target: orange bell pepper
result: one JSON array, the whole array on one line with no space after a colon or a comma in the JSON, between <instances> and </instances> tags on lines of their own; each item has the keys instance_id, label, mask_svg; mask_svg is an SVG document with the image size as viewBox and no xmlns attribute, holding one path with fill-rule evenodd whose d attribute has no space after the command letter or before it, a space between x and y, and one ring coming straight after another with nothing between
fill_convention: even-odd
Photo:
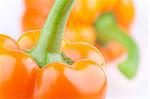
<instances>
[{"instance_id":1,"label":"orange bell pepper","mask_svg":"<svg viewBox=\"0 0 150 99\"><path fill-rule=\"evenodd\" d=\"M104 70L105 63L101 54L96 48L89 44L77 42L71 43L65 41L62 45L63 33L65 28L65 24L73 4L74 0L57 0L48 17L44 26L42 30L36 31L35 30L27 32L22 35L17 42L7 36L0 34L0 94L0 98L4 99L8 99L12 98L19 99L25 98L26 99L33 99L31 98L38 99L69 99L104 99L105 95L106 87L106 78L103 68Z\"/></svg>"}]
</instances>

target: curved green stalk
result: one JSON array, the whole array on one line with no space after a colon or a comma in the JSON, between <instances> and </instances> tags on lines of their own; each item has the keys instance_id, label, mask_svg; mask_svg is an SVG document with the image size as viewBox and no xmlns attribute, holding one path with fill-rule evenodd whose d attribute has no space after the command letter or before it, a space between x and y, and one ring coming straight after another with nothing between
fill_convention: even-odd
<instances>
[{"instance_id":1,"label":"curved green stalk","mask_svg":"<svg viewBox=\"0 0 150 99\"><path fill-rule=\"evenodd\" d=\"M41 34L38 42L36 47L29 52L37 62L40 66L46 65L47 63L56 62L62 62L63 60L60 50L61 44L63 37L64 31L68 17L73 5L74 0L56 0L55 3L48 16L45 24L41 32Z\"/></svg>"},{"instance_id":2,"label":"curved green stalk","mask_svg":"<svg viewBox=\"0 0 150 99\"><path fill-rule=\"evenodd\" d=\"M95 28L97 32L97 37L98 41L102 44L104 44L108 43L112 41L115 41L121 44L126 48L127 48L128 53L128 57L127 58L123 63L119 64L119 68L122 73L127 77L131 79L132 78L135 76L138 66L139 58L139 53L138 48L136 44L132 38L127 35L127 33L125 33L118 27L115 19L112 13L106 13L104 14L99 17L98 18L95 24Z\"/></svg>"}]
</instances>

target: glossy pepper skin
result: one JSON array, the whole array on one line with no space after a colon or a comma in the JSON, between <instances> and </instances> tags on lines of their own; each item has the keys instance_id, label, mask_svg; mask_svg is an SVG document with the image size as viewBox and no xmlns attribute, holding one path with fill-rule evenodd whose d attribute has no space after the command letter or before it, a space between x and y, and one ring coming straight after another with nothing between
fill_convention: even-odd
<instances>
[{"instance_id":1,"label":"glossy pepper skin","mask_svg":"<svg viewBox=\"0 0 150 99\"><path fill-rule=\"evenodd\" d=\"M38 66L31 56L27 54L20 50L19 46L18 45L14 40L7 36L0 34L0 70L0 97L1 99L18 98L28 98L32 97L33 90L34 86L35 76L38 69Z\"/></svg>"},{"instance_id":2,"label":"glossy pepper skin","mask_svg":"<svg viewBox=\"0 0 150 99\"><path fill-rule=\"evenodd\" d=\"M54 5L50 13L42 30L41 31L35 30L27 32L22 35L17 42L9 37L4 35L0 35L0 77L0 98L5 99L14 98L21 99L19 98L32 99L65 99L104 99L105 95L106 87L106 78L105 74L103 70L105 65L103 58L101 54L96 48L89 44L78 42L70 43L66 41L62 44L63 33L68 16L73 4L74 0L60 0L62 1L57 0ZM62 51L66 56L61 55ZM74 61L71 64L67 61ZM77 55L79 57L73 57Z\"/></svg>"}]
</instances>

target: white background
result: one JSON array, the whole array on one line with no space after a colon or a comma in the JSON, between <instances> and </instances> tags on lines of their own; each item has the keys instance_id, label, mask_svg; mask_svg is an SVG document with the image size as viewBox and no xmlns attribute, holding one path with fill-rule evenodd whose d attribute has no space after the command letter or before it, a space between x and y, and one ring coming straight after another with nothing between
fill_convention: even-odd
<instances>
[{"instance_id":1,"label":"white background","mask_svg":"<svg viewBox=\"0 0 150 99\"><path fill-rule=\"evenodd\" d=\"M132 26L132 30L131 30L133 38L135 39L139 47L140 51L140 65L138 73L136 78L130 81L123 76L121 75L116 66L116 65L120 60L114 62L110 64L108 64L107 72L108 80L108 86L107 99L148 99L148 91L150 94L149 86L150 88L150 70L149 72L150 67L150 63L148 63L150 60L150 53L147 51L150 51L150 42L150 38L148 39L149 35L150 36L148 32L149 32L148 25L150 28L150 24L148 24L150 20L148 20L148 10L150 7L148 8L148 7L150 4L150 0L133 0L135 5L136 12L136 16L134 22ZM15 39L17 39L20 34L21 36L21 19L24 9L22 0L0 0L0 33L6 34L10 36ZM149 45L148 43L149 41Z\"/></svg>"}]
</instances>

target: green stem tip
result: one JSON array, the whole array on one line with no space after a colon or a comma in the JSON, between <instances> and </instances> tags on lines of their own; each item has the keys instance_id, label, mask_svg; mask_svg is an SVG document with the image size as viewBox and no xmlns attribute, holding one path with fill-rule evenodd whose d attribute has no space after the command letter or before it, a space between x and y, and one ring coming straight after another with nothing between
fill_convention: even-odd
<instances>
[{"instance_id":1,"label":"green stem tip","mask_svg":"<svg viewBox=\"0 0 150 99\"><path fill-rule=\"evenodd\" d=\"M56 0L54 5L51 10L48 16L44 26L41 32L41 34L38 42L36 47L30 51L29 52L37 62L40 66L43 66L49 63L56 62L63 62L63 59L61 55L60 49L63 37L64 31L68 17L72 8L74 1L75 0Z\"/></svg>"},{"instance_id":2,"label":"green stem tip","mask_svg":"<svg viewBox=\"0 0 150 99\"><path fill-rule=\"evenodd\" d=\"M139 57L139 53L138 48L136 44L132 38L127 35L127 33L124 33L117 25L114 15L111 13L105 13L101 15L100 15L97 20L95 24L94 25L97 32L97 37L98 41L102 44L106 44L112 41L115 41L121 44L126 48L128 52L128 56L126 60L122 63L118 65L119 69L124 75L130 79L134 77L136 73L138 67Z\"/></svg>"}]
</instances>

